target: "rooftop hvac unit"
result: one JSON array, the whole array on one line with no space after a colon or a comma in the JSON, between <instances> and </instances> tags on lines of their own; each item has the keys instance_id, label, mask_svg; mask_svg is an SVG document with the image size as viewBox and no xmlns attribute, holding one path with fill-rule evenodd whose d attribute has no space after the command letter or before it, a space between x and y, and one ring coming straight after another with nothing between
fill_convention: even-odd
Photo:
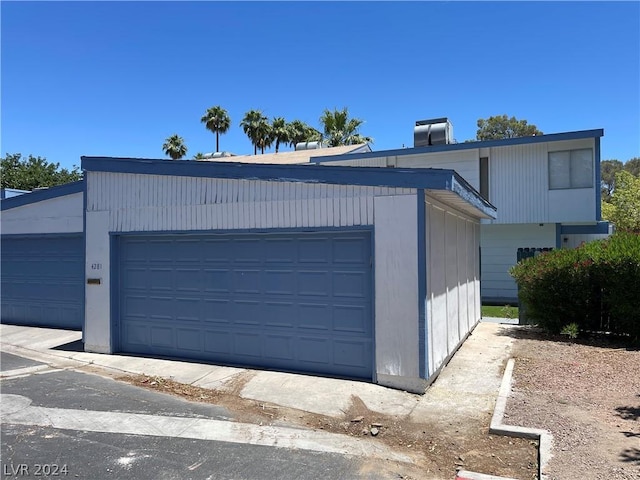
<instances>
[{"instance_id":1,"label":"rooftop hvac unit","mask_svg":"<svg viewBox=\"0 0 640 480\"><path fill-rule=\"evenodd\" d=\"M453 128L451 122L445 117L428 120L417 121L414 130L414 147L421 147L435 145L441 145L453 143Z\"/></svg>"},{"instance_id":2,"label":"rooftop hvac unit","mask_svg":"<svg viewBox=\"0 0 640 480\"><path fill-rule=\"evenodd\" d=\"M295 147L295 151L307 150L316 149L322 148L322 143L318 141L315 141L311 142L303 142L297 143Z\"/></svg>"}]
</instances>

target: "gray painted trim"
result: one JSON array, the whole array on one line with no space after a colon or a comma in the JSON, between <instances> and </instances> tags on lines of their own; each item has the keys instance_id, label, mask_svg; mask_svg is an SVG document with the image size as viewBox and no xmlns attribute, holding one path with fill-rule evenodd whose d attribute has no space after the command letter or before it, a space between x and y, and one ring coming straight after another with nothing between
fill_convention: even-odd
<instances>
[{"instance_id":1,"label":"gray painted trim","mask_svg":"<svg viewBox=\"0 0 640 480\"><path fill-rule=\"evenodd\" d=\"M55 198L72 194L84 192L84 180L79 181L52 187L46 189L34 191L13 197L1 200L0 209L2 211Z\"/></svg>"},{"instance_id":2,"label":"gray painted trim","mask_svg":"<svg viewBox=\"0 0 640 480\"><path fill-rule=\"evenodd\" d=\"M609 234L609 221L602 221L595 224L589 225L561 225L561 234Z\"/></svg>"},{"instance_id":3,"label":"gray painted trim","mask_svg":"<svg viewBox=\"0 0 640 480\"><path fill-rule=\"evenodd\" d=\"M394 156L401 156L442 152L458 151L483 148L532 144L548 142L602 137L604 134L604 129L593 129L580 131L566 132L536 136L484 141L479 141L424 147L419 147L381 151L376 151L369 153L336 155L321 157L317 157L317 163L323 163L348 160Z\"/></svg>"},{"instance_id":4,"label":"gray painted trim","mask_svg":"<svg viewBox=\"0 0 640 480\"><path fill-rule=\"evenodd\" d=\"M426 216L425 193L424 189L419 189L417 193L417 247L418 277L418 333L419 355L419 378L426 378L428 370L428 354L426 306L427 298L427 280L426 257Z\"/></svg>"},{"instance_id":5,"label":"gray painted trim","mask_svg":"<svg viewBox=\"0 0 640 480\"><path fill-rule=\"evenodd\" d=\"M283 233L312 233L325 232L348 231L363 231L374 232L374 225L356 225L353 226L302 227L262 228L238 229L220 229L198 230L168 230L146 231L137 231L109 232L110 237L119 236L131 236L166 235L170 236L183 235L222 235L226 234L230 235L245 234L265 234L272 233L276 234Z\"/></svg>"}]
</instances>

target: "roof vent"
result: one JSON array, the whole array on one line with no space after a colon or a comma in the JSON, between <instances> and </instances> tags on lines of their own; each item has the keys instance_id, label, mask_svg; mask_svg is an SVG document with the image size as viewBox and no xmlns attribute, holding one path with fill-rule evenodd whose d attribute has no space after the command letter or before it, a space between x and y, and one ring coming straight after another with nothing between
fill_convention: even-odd
<instances>
[{"instance_id":1,"label":"roof vent","mask_svg":"<svg viewBox=\"0 0 640 480\"><path fill-rule=\"evenodd\" d=\"M427 120L416 121L414 132L414 147L422 147L434 145L441 145L453 143L453 128L451 122L445 117L443 118L439 118Z\"/></svg>"},{"instance_id":2,"label":"roof vent","mask_svg":"<svg viewBox=\"0 0 640 480\"><path fill-rule=\"evenodd\" d=\"M222 151L224 152L217 152L207 153L203 155L203 158L206 159L218 158L225 157L236 156L236 155L230 152Z\"/></svg>"},{"instance_id":3,"label":"roof vent","mask_svg":"<svg viewBox=\"0 0 640 480\"><path fill-rule=\"evenodd\" d=\"M303 142L297 143L295 147L295 151L306 150L317 149L322 148L322 143L318 141L315 141L311 142Z\"/></svg>"}]
</instances>

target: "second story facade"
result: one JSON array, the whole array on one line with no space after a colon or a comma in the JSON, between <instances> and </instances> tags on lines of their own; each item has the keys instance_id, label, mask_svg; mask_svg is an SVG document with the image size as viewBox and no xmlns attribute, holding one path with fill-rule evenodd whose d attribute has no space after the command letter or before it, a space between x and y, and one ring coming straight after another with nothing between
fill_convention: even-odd
<instances>
[{"instance_id":1,"label":"second story facade","mask_svg":"<svg viewBox=\"0 0 640 480\"><path fill-rule=\"evenodd\" d=\"M533 223L594 224L601 220L600 195L600 139L604 133L602 129L596 129L508 139L447 144L317 158L310 161L324 164L381 167L412 168L442 168L455 170L498 209L498 219L484 222L495 224L529 224Z\"/></svg>"}]
</instances>

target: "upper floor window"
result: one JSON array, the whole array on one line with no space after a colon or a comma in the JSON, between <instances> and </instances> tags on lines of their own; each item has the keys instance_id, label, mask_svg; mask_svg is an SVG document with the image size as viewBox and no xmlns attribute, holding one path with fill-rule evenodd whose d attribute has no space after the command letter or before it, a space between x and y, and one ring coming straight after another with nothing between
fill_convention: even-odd
<instances>
[{"instance_id":1,"label":"upper floor window","mask_svg":"<svg viewBox=\"0 0 640 480\"><path fill-rule=\"evenodd\" d=\"M593 154L592 149L579 149L572 150L549 152L548 157L548 163L549 189L564 189L587 188L593 187Z\"/></svg>"}]
</instances>

